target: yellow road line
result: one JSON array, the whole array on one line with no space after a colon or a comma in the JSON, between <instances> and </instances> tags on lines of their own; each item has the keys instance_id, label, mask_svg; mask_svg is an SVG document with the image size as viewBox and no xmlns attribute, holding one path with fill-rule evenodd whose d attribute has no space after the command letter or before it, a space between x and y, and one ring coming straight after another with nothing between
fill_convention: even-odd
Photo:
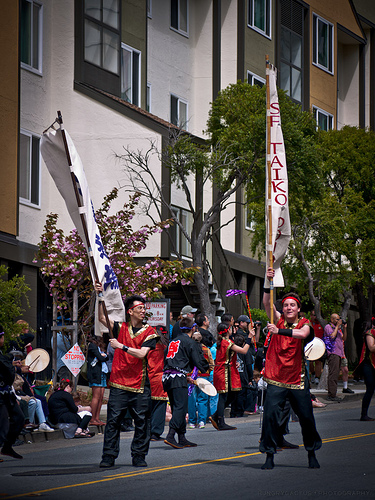
<instances>
[{"instance_id":1,"label":"yellow road line","mask_svg":"<svg viewBox=\"0 0 375 500\"><path fill-rule=\"evenodd\" d=\"M102 483L121 479L167 471L189 467L199 466L205 464L213 463L248 457L259 455L262 453L256 452L247 454L242 453L234 456L215 459L173 466L158 467L140 471L121 473L106 477L98 480L62 486L41 490L9 496L1 496L6 500L27 496L32 496L59 490ZM340 436L335 438L329 438L323 439L323 443L327 443L359 438L371 436L375 435L375 432L366 434L361 433L344 436Z\"/></svg>"}]
</instances>

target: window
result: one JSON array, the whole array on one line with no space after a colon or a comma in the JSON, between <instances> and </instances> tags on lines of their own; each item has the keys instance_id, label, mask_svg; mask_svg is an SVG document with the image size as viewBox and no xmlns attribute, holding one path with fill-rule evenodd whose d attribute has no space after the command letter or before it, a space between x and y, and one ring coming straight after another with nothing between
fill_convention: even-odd
<instances>
[{"instance_id":1,"label":"window","mask_svg":"<svg viewBox=\"0 0 375 500\"><path fill-rule=\"evenodd\" d=\"M184 234L177 224L170 227L171 237L177 252L181 255L190 258L192 257L191 250L191 246L189 242ZM181 223L185 230L188 235L190 236L192 229L192 214L188 211L178 207L173 207L173 211L177 218Z\"/></svg>"},{"instance_id":2,"label":"window","mask_svg":"<svg viewBox=\"0 0 375 500\"><path fill-rule=\"evenodd\" d=\"M152 18L152 0L147 0L147 16L148 18Z\"/></svg>"},{"instance_id":3,"label":"window","mask_svg":"<svg viewBox=\"0 0 375 500\"><path fill-rule=\"evenodd\" d=\"M248 7L248 26L266 36L271 37L271 0L249 0Z\"/></svg>"},{"instance_id":4,"label":"window","mask_svg":"<svg viewBox=\"0 0 375 500\"><path fill-rule=\"evenodd\" d=\"M40 206L40 137L21 129L20 136L20 157L19 162L20 166L19 171L19 190L20 200L22 203L36 206Z\"/></svg>"},{"instance_id":5,"label":"window","mask_svg":"<svg viewBox=\"0 0 375 500\"><path fill-rule=\"evenodd\" d=\"M320 68L333 74L333 25L318 16L314 14L313 17L313 63Z\"/></svg>"},{"instance_id":6,"label":"window","mask_svg":"<svg viewBox=\"0 0 375 500\"><path fill-rule=\"evenodd\" d=\"M120 23L120 11L119 0L85 0L84 9L84 60L112 73L118 74L119 72L120 33L119 35Z\"/></svg>"},{"instance_id":7,"label":"window","mask_svg":"<svg viewBox=\"0 0 375 500\"><path fill-rule=\"evenodd\" d=\"M316 107L313 107L313 114L315 119L317 123L317 127L325 131L332 130L333 128L333 115L332 115L321 109Z\"/></svg>"},{"instance_id":8,"label":"window","mask_svg":"<svg viewBox=\"0 0 375 500\"><path fill-rule=\"evenodd\" d=\"M43 6L32 0L21 0L20 10L21 26L20 44L21 58L21 66L24 68L29 69L38 73L42 73L42 7Z\"/></svg>"},{"instance_id":9,"label":"window","mask_svg":"<svg viewBox=\"0 0 375 500\"><path fill-rule=\"evenodd\" d=\"M141 54L140 52L122 43L121 46L121 98L140 107L140 83L141 75L140 77Z\"/></svg>"},{"instance_id":10,"label":"window","mask_svg":"<svg viewBox=\"0 0 375 500\"><path fill-rule=\"evenodd\" d=\"M188 35L188 0L171 0L171 28L185 35Z\"/></svg>"},{"instance_id":11,"label":"window","mask_svg":"<svg viewBox=\"0 0 375 500\"><path fill-rule=\"evenodd\" d=\"M171 123L181 128L187 129L187 102L181 99L175 95L171 94L171 120L170 118Z\"/></svg>"},{"instance_id":12,"label":"window","mask_svg":"<svg viewBox=\"0 0 375 500\"><path fill-rule=\"evenodd\" d=\"M151 85L148 81L147 83L146 96L146 111L151 112Z\"/></svg>"},{"instance_id":13,"label":"window","mask_svg":"<svg viewBox=\"0 0 375 500\"><path fill-rule=\"evenodd\" d=\"M303 96L303 46L304 24L304 10L302 6L296 2L289 2L285 0L281 2L281 19L280 42L281 49L280 52L280 87L296 102L301 104Z\"/></svg>"},{"instance_id":14,"label":"window","mask_svg":"<svg viewBox=\"0 0 375 500\"><path fill-rule=\"evenodd\" d=\"M247 79L249 84L252 85L256 85L260 87L262 87L264 86L266 82L265 79L262 78L248 71L247 74Z\"/></svg>"}]
</instances>

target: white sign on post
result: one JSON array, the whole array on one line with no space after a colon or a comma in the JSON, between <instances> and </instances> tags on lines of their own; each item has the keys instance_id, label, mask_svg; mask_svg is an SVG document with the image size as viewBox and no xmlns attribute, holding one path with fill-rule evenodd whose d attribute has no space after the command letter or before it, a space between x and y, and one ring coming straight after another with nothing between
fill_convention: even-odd
<instances>
[{"instance_id":1,"label":"white sign on post","mask_svg":"<svg viewBox=\"0 0 375 500\"><path fill-rule=\"evenodd\" d=\"M80 367L84 364L85 360L85 356L77 343L61 358L65 364L74 376L77 376L80 372Z\"/></svg>"},{"instance_id":2,"label":"white sign on post","mask_svg":"<svg viewBox=\"0 0 375 500\"><path fill-rule=\"evenodd\" d=\"M148 316L151 313L147 320L147 324L154 327L160 325L167 327L169 324L170 299L161 299L153 301L146 302L146 312Z\"/></svg>"}]
</instances>

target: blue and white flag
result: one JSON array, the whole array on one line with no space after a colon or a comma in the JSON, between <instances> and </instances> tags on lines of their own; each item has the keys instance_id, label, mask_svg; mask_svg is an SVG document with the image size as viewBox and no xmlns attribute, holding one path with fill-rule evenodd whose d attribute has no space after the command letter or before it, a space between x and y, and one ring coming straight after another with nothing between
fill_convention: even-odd
<instances>
[{"instance_id":1,"label":"blue and white flag","mask_svg":"<svg viewBox=\"0 0 375 500\"><path fill-rule=\"evenodd\" d=\"M74 144L68 133L64 130L67 143L67 151L64 145L63 133L61 129L56 130L50 129L42 135L41 152L45 163L56 185L65 202L71 218L86 248L89 257L90 269L93 283L95 283L93 264L96 268L99 281L103 284L105 303L110 319L121 322L125 320L125 310L117 279L105 250L95 218L95 213L82 163ZM81 221L83 215L85 223ZM93 265L90 257L92 257Z\"/></svg>"}]
</instances>

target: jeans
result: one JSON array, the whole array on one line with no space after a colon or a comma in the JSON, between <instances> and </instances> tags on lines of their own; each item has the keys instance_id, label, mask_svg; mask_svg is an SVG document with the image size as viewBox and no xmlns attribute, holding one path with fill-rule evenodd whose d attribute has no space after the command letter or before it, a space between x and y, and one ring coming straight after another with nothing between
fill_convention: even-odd
<instances>
[{"instance_id":1,"label":"jeans","mask_svg":"<svg viewBox=\"0 0 375 500\"><path fill-rule=\"evenodd\" d=\"M208 395L204 393L196 386L194 386L193 390L189 397L188 402L189 423L194 424L202 422L206 422L208 410ZM198 414L198 420L197 417L197 412Z\"/></svg>"},{"instance_id":2,"label":"jeans","mask_svg":"<svg viewBox=\"0 0 375 500\"><path fill-rule=\"evenodd\" d=\"M37 418L39 424L46 422L46 419L43 410L41 401L37 399L30 399L28 403L28 414L30 423L35 423L35 413Z\"/></svg>"}]
</instances>

